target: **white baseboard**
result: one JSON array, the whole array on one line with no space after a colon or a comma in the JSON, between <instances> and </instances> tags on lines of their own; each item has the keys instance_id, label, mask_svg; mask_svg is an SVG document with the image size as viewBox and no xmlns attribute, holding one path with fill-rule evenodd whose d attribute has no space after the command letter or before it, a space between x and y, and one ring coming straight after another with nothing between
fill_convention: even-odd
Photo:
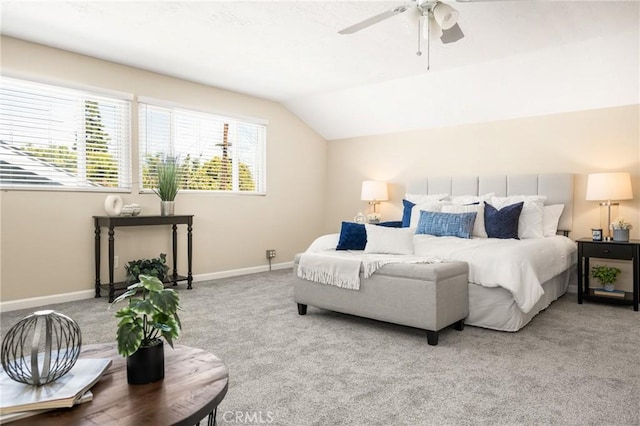
<instances>
[{"instance_id":1,"label":"white baseboard","mask_svg":"<svg viewBox=\"0 0 640 426\"><path fill-rule=\"evenodd\" d=\"M237 276L269 271L269 267L270 266L266 265L259 266L239 269L216 272L205 274L201 274L196 277L194 275L194 281L198 282ZM294 264L293 262L286 262L284 263L273 264L271 268L273 270L278 270L283 269L292 268Z\"/></svg>"},{"instance_id":2,"label":"white baseboard","mask_svg":"<svg viewBox=\"0 0 640 426\"><path fill-rule=\"evenodd\" d=\"M0 312L6 312L24 309L29 309L54 304L93 298L95 295L95 289L46 296L23 299L5 302L0 302ZM194 275L193 279L194 283L217 279L269 271L267 264L262 266L252 267L204 274ZM293 267L293 262L286 262L272 265L272 270L286 269Z\"/></svg>"},{"instance_id":3,"label":"white baseboard","mask_svg":"<svg viewBox=\"0 0 640 426\"><path fill-rule=\"evenodd\" d=\"M567 289L567 293L570 293L577 294L578 288L577 289L577 284L571 284L573 285L569 285Z\"/></svg>"},{"instance_id":4,"label":"white baseboard","mask_svg":"<svg viewBox=\"0 0 640 426\"><path fill-rule=\"evenodd\" d=\"M46 296L23 299L5 302L0 302L0 312L6 312L24 309L35 308L47 305L67 302L88 299L95 296L95 289L86 290L75 292Z\"/></svg>"}]
</instances>

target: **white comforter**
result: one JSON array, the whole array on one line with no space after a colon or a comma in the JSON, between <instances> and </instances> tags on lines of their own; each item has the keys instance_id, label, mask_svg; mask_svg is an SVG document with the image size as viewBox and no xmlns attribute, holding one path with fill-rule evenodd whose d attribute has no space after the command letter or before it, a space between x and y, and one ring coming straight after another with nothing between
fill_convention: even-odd
<instances>
[{"instance_id":1,"label":"white comforter","mask_svg":"<svg viewBox=\"0 0 640 426\"><path fill-rule=\"evenodd\" d=\"M414 235L414 255L427 258L437 258L445 260L458 260L467 262L469 266L469 281L486 287L503 287L511 292L517 305L525 313L529 312L544 293L541 284L575 265L577 261L576 244L567 237L559 236L523 240L482 238L464 239L453 237L436 237L429 235ZM339 234L331 234L319 238L310 246L307 252L333 251L338 242Z\"/></svg>"}]
</instances>

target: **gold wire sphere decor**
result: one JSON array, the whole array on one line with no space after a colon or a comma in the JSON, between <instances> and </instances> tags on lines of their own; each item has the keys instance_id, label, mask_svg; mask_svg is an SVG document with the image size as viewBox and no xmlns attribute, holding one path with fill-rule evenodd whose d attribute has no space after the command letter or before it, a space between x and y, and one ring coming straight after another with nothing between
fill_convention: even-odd
<instances>
[{"instance_id":1,"label":"gold wire sphere decor","mask_svg":"<svg viewBox=\"0 0 640 426\"><path fill-rule=\"evenodd\" d=\"M38 386L54 381L69 372L75 364L79 356L81 347L81 333L78 324L68 316L51 310L41 310L28 315L13 326L3 338L1 360L2 366L9 377L14 380L26 384Z\"/></svg>"}]
</instances>

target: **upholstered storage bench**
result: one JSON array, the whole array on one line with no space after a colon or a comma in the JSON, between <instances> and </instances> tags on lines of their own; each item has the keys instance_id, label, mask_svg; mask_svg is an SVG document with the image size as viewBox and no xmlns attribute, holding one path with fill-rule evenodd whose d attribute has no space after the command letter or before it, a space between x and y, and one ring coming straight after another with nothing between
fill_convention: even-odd
<instances>
[{"instance_id":1,"label":"upholstered storage bench","mask_svg":"<svg viewBox=\"0 0 640 426\"><path fill-rule=\"evenodd\" d=\"M294 300L298 305L298 314L306 315L308 305L334 311L427 330L427 337L429 345L437 345L439 331L453 324L456 330L462 330L468 311L468 265L464 262L456 261L428 264L393 263L385 265L376 271L371 277L363 279L361 274L360 290L351 290L301 279L297 275L298 255L295 260L294 271Z\"/></svg>"}]
</instances>

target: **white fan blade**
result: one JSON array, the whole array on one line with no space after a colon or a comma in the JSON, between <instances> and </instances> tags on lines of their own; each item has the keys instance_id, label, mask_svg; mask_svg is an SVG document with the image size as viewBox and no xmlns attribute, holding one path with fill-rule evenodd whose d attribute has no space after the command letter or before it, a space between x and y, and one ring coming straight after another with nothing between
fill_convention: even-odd
<instances>
[{"instance_id":1,"label":"white fan blade","mask_svg":"<svg viewBox=\"0 0 640 426\"><path fill-rule=\"evenodd\" d=\"M412 4L408 4L403 6L398 6L392 9L382 13L374 16L363 21L343 29L338 32L340 34L351 34L359 31L375 24L389 18L402 13L409 9L411 7L416 7Z\"/></svg>"},{"instance_id":2,"label":"white fan blade","mask_svg":"<svg viewBox=\"0 0 640 426\"><path fill-rule=\"evenodd\" d=\"M458 41L465 36L458 24L456 24L448 30L442 30L442 35L440 38L441 41L446 44Z\"/></svg>"}]
</instances>

